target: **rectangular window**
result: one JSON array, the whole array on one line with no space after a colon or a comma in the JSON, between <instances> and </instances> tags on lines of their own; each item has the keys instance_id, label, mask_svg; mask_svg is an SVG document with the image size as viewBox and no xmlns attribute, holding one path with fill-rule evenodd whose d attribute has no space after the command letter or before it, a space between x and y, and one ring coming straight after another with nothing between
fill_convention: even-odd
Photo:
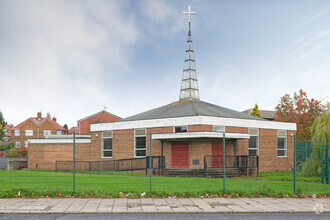
<instances>
[{"instance_id":1,"label":"rectangular window","mask_svg":"<svg viewBox=\"0 0 330 220\"><path fill-rule=\"evenodd\" d=\"M6 129L4 129L5 134L9 133L8 132L8 130Z\"/></svg>"},{"instance_id":2,"label":"rectangular window","mask_svg":"<svg viewBox=\"0 0 330 220\"><path fill-rule=\"evenodd\" d=\"M285 130L278 130L277 147L277 156L280 157L286 157L287 155L287 135Z\"/></svg>"},{"instance_id":3,"label":"rectangular window","mask_svg":"<svg viewBox=\"0 0 330 220\"><path fill-rule=\"evenodd\" d=\"M33 130L25 130L25 136L33 136Z\"/></svg>"},{"instance_id":4,"label":"rectangular window","mask_svg":"<svg viewBox=\"0 0 330 220\"><path fill-rule=\"evenodd\" d=\"M20 136L20 130L19 129L15 129L15 136Z\"/></svg>"},{"instance_id":5,"label":"rectangular window","mask_svg":"<svg viewBox=\"0 0 330 220\"><path fill-rule=\"evenodd\" d=\"M51 130L44 130L44 136L52 135L51 134Z\"/></svg>"},{"instance_id":6,"label":"rectangular window","mask_svg":"<svg viewBox=\"0 0 330 220\"><path fill-rule=\"evenodd\" d=\"M16 143L16 147L20 148L18 147L20 147L20 142L18 140Z\"/></svg>"},{"instance_id":7,"label":"rectangular window","mask_svg":"<svg viewBox=\"0 0 330 220\"><path fill-rule=\"evenodd\" d=\"M249 131L250 138L249 141L249 156L258 156L259 154L259 131L258 129L254 129L250 128Z\"/></svg>"},{"instance_id":8,"label":"rectangular window","mask_svg":"<svg viewBox=\"0 0 330 220\"><path fill-rule=\"evenodd\" d=\"M28 147L28 141L25 141L24 143L24 147Z\"/></svg>"},{"instance_id":9,"label":"rectangular window","mask_svg":"<svg viewBox=\"0 0 330 220\"><path fill-rule=\"evenodd\" d=\"M187 132L188 128L187 130L187 126L176 126L175 129L175 133Z\"/></svg>"},{"instance_id":10,"label":"rectangular window","mask_svg":"<svg viewBox=\"0 0 330 220\"><path fill-rule=\"evenodd\" d=\"M56 135L61 135L62 133L61 129L60 131L59 129L56 133Z\"/></svg>"},{"instance_id":11,"label":"rectangular window","mask_svg":"<svg viewBox=\"0 0 330 220\"><path fill-rule=\"evenodd\" d=\"M146 130L144 129L137 129L139 130L135 130L135 150L134 148L135 153L135 157L145 157L146 155Z\"/></svg>"},{"instance_id":12,"label":"rectangular window","mask_svg":"<svg viewBox=\"0 0 330 220\"><path fill-rule=\"evenodd\" d=\"M102 133L102 158L112 158L112 131L105 131L103 132Z\"/></svg>"},{"instance_id":13,"label":"rectangular window","mask_svg":"<svg viewBox=\"0 0 330 220\"><path fill-rule=\"evenodd\" d=\"M225 126L218 126L214 125L213 127L213 131L216 132L225 132Z\"/></svg>"}]
</instances>

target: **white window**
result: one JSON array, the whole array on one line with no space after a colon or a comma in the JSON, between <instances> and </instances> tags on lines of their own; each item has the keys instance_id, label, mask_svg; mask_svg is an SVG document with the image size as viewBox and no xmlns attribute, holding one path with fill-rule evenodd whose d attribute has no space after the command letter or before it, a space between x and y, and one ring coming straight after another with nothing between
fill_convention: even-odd
<instances>
[{"instance_id":1,"label":"white window","mask_svg":"<svg viewBox=\"0 0 330 220\"><path fill-rule=\"evenodd\" d=\"M61 135L62 133L62 131L61 130L57 130L56 135Z\"/></svg>"},{"instance_id":2,"label":"white window","mask_svg":"<svg viewBox=\"0 0 330 220\"><path fill-rule=\"evenodd\" d=\"M33 130L25 130L25 136L33 136Z\"/></svg>"},{"instance_id":3,"label":"white window","mask_svg":"<svg viewBox=\"0 0 330 220\"><path fill-rule=\"evenodd\" d=\"M174 132L177 133L187 132L188 130L187 126L177 126L174 128Z\"/></svg>"},{"instance_id":4,"label":"white window","mask_svg":"<svg viewBox=\"0 0 330 220\"><path fill-rule=\"evenodd\" d=\"M278 130L277 147L277 156L280 157L286 157L287 155L287 132L284 130Z\"/></svg>"},{"instance_id":5,"label":"white window","mask_svg":"<svg viewBox=\"0 0 330 220\"><path fill-rule=\"evenodd\" d=\"M139 129L135 130L135 147L134 149L135 153L135 157L145 157L146 155L146 130L144 129Z\"/></svg>"},{"instance_id":6,"label":"white window","mask_svg":"<svg viewBox=\"0 0 330 220\"><path fill-rule=\"evenodd\" d=\"M225 126L218 126L214 125L213 127L213 131L216 132L225 132Z\"/></svg>"},{"instance_id":7,"label":"white window","mask_svg":"<svg viewBox=\"0 0 330 220\"><path fill-rule=\"evenodd\" d=\"M102 158L112 158L112 131L105 131L103 132L102 133Z\"/></svg>"},{"instance_id":8,"label":"white window","mask_svg":"<svg viewBox=\"0 0 330 220\"><path fill-rule=\"evenodd\" d=\"M9 133L8 132L8 130L6 129L4 129L5 134Z\"/></svg>"},{"instance_id":9,"label":"white window","mask_svg":"<svg viewBox=\"0 0 330 220\"><path fill-rule=\"evenodd\" d=\"M249 156L258 156L259 154L259 130L254 128L250 128L249 131L250 138L249 141Z\"/></svg>"},{"instance_id":10,"label":"white window","mask_svg":"<svg viewBox=\"0 0 330 220\"><path fill-rule=\"evenodd\" d=\"M24 143L24 147L28 147L28 141L25 141Z\"/></svg>"},{"instance_id":11,"label":"white window","mask_svg":"<svg viewBox=\"0 0 330 220\"><path fill-rule=\"evenodd\" d=\"M19 129L15 129L15 136L20 136L20 130Z\"/></svg>"},{"instance_id":12,"label":"white window","mask_svg":"<svg viewBox=\"0 0 330 220\"><path fill-rule=\"evenodd\" d=\"M16 147L20 147L20 142L18 140L16 143Z\"/></svg>"},{"instance_id":13,"label":"white window","mask_svg":"<svg viewBox=\"0 0 330 220\"><path fill-rule=\"evenodd\" d=\"M51 134L51 130L44 130L44 136L52 135Z\"/></svg>"}]
</instances>

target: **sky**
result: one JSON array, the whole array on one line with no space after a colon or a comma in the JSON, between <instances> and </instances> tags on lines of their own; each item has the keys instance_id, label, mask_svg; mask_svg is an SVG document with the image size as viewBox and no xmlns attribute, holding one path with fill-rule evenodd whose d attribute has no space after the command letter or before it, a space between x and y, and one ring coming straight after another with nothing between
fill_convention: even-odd
<instances>
[{"instance_id":1,"label":"sky","mask_svg":"<svg viewBox=\"0 0 330 220\"><path fill-rule=\"evenodd\" d=\"M177 101L179 97L188 28L188 17L181 14L190 6L197 14L192 16L192 38L194 46L198 81L201 100L239 111L254 107L257 102L259 109L273 110L284 94L292 94L302 89L307 92L308 97L324 101L330 98L330 0L301 0L297 1L279 0L151 0L98 0L94 1L62 0L0 0L0 80L2 91L0 95L0 108L6 121L15 125L30 117L36 117L38 110L46 117L47 112L56 117L60 125L76 126L77 120L105 109L111 113L124 118Z\"/></svg>"}]
</instances>

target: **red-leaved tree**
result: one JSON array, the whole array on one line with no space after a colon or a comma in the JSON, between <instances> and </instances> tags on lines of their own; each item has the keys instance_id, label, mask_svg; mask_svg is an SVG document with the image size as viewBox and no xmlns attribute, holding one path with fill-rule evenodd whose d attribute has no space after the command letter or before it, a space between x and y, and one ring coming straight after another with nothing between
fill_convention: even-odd
<instances>
[{"instance_id":1,"label":"red-leaved tree","mask_svg":"<svg viewBox=\"0 0 330 220\"><path fill-rule=\"evenodd\" d=\"M295 92L292 99L289 94L285 94L281 99L279 104L275 107L276 113L274 120L284 122L292 122L297 123L297 135L301 136L306 135L310 135L311 133L310 129L316 116L321 115L324 107L321 103L322 102L317 100L313 99L308 99L306 93L301 89L298 94Z\"/></svg>"}]
</instances>

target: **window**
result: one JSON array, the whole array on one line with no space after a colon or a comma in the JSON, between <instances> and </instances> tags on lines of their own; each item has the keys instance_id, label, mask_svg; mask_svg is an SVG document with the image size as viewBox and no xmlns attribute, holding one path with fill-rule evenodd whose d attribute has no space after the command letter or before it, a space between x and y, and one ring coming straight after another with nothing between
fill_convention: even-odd
<instances>
[{"instance_id":1,"label":"window","mask_svg":"<svg viewBox=\"0 0 330 220\"><path fill-rule=\"evenodd\" d=\"M15 136L20 136L20 130L19 129L15 129Z\"/></svg>"},{"instance_id":2,"label":"window","mask_svg":"<svg viewBox=\"0 0 330 220\"><path fill-rule=\"evenodd\" d=\"M257 129L250 128L249 131L250 138L249 141L249 156L258 156L259 154L259 130Z\"/></svg>"},{"instance_id":3,"label":"window","mask_svg":"<svg viewBox=\"0 0 330 220\"><path fill-rule=\"evenodd\" d=\"M176 126L175 129L175 133L187 132L188 128L187 130L187 126Z\"/></svg>"},{"instance_id":4,"label":"window","mask_svg":"<svg viewBox=\"0 0 330 220\"><path fill-rule=\"evenodd\" d=\"M216 132L225 132L225 126L218 126L214 125L213 127L213 131Z\"/></svg>"},{"instance_id":5,"label":"window","mask_svg":"<svg viewBox=\"0 0 330 220\"><path fill-rule=\"evenodd\" d=\"M57 130L56 135L61 135L62 133L62 131L61 130Z\"/></svg>"},{"instance_id":6,"label":"window","mask_svg":"<svg viewBox=\"0 0 330 220\"><path fill-rule=\"evenodd\" d=\"M135 130L135 157L145 157L146 155L146 130L144 129L137 129L139 130Z\"/></svg>"},{"instance_id":7,"label":"window","mask_svg":"<svg viewBox=\"0 0 330 220\"><path fill-rule=\"evenodd\" d=\"M7 134L8 132L8 130L6 129L4 129L4 133Z\"/></svg>"},{"instance_id":8,"label":"window","mask_svg":"<svg viewBox=\"0 0 330 220\"><path fill-rule=\"evenodd\" d=\"M33 136L33 130L25 130L25 136Z\"/></svg>"},{"instance_id":9,"label":"window","mask_svg":"<svg viewBox=\"0 0 330 220\"><path fill-rule=\"evenodd\" d=\"M25 141L24 143L24 147L28 147L28 141Z\"/></svg>"},{"instance_id":10,"label":"window","mask_svg":"<svg viewBox=\"0 0 330 220\"><path fill-rule=\"evenodd\" d=\"M287 155L287 135L285 130L278 130L277 152L277 156L280 157L286 157Z\"/></svg>"},{"instance_id":11,"label":"window","mask_svg":"<svg viewBox=\"0 0 330 220\"><path fill-rule=\"evenodd\" d=\"M18 147L20 147L20 142L18 140L16 143L16 147L20 148Z\"/></svg>"},{"instance_id":12,"label":"window","mask_svg":"<svg viewBox=\"0 0 330 220\"><path fill-rule=\"evenodd\" d=\"M44 136L52 135L51 134L51 130L44 130Z\"/></svg>"},{"instance_id":13,"label":"window","mask_svg":"<svg viewBox=\"0 0 330 220\"><path fill-rule=\"evenodd\" d=\"M102 133L102 158L112 158L112 131L105 131L103 132Z\"/></svg>"}]
</instances>

